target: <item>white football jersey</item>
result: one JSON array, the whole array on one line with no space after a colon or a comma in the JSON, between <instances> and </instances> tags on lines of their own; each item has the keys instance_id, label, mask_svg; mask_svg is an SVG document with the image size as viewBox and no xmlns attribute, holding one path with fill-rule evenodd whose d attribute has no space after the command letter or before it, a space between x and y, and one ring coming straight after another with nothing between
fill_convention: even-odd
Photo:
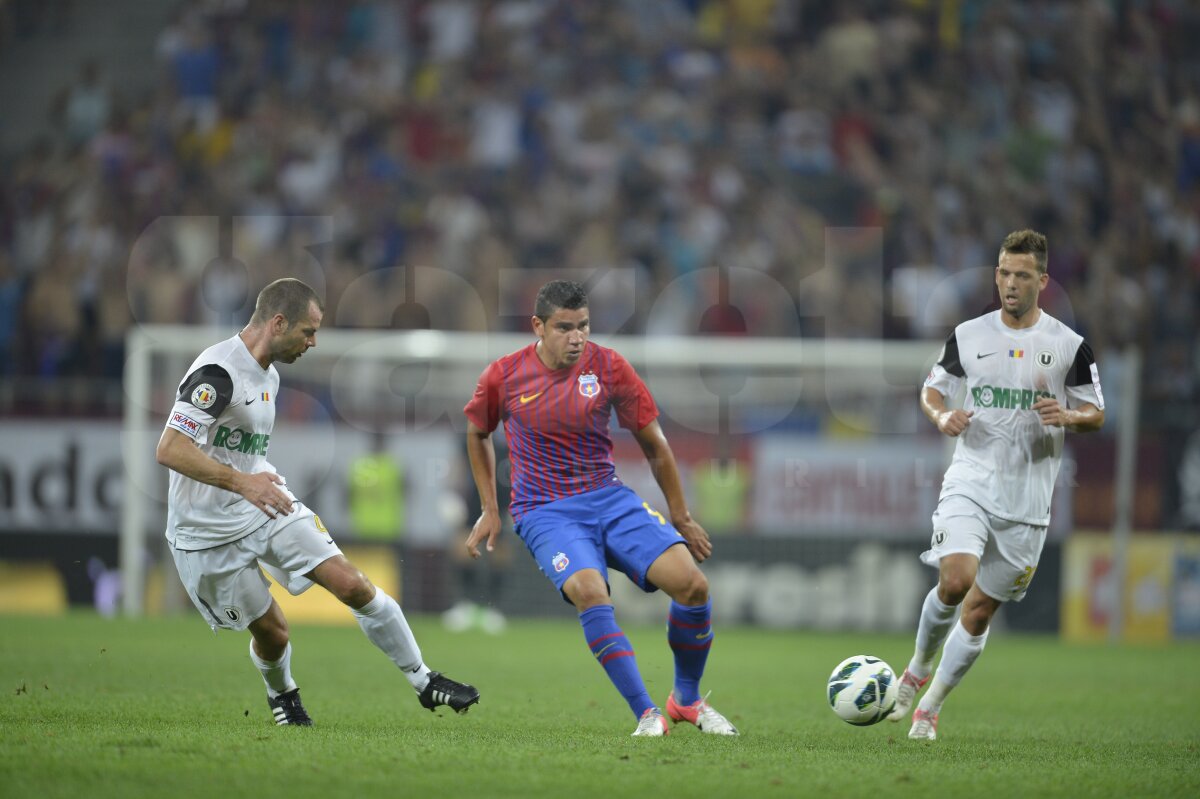
<instances>
[{"instance_id":1,"label":"white football jersey","mask_svg":"<svg viewBox=\"0 0 1200 799\"><path fill-rule=\"evenodd\" d=\"M1055 397L1064 407L1076 408L1089 403L1103 410L1104 404L1098 372L1091 348L1081 336L1044 311L1033 327L1018 330L1005 326L998 310L958 325L948 338L940 357L924 384L951 399L965 380L968 386L963 409L974 413L967 428L957 439L954 454L942 484L941 497L964 495L997 518L1038 526L1049 525L1052 490L1060 467L1065 432L1063 427L1043 426L1032 404L1042 397Z\"/></svg>"},{"instance_id":2,"label":"white football jersey","mask_svg":"<svg viewBox=\"0 0 1200 799\"><path fill-rule=\"evenodd\" d=\"M205 349L193 362L180 386L166 426L191 438L206 455L243 473L277 472L266 458L273 428L279 377L274 365L264 369L251 354L240 337L236 336ZM206 549L239 540L270 520L265 513L238 494L200 482L170 470L166 536L175 548L186 550ZM284 485L279 487L295 501Z\"/></svg>"}]
</instances>

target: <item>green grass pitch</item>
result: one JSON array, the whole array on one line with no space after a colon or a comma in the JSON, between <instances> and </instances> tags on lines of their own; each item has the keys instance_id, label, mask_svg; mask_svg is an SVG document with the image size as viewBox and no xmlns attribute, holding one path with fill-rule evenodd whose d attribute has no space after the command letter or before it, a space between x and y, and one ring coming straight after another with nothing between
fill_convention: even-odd
<instances>
[{"instance_id":1,"label":"green grass pitch","mask_svg":"<svg viewBox=\"0 0 1200 799\"><path fill-rule=\"evenodd\" d=\"M798 796L1200 796L1200 645L1149 647L1067 646L1051 638L999 634L944 708L938 742L909 742L906 723L855 728L836 719L825 704L825 678L842 658L857 653L877 654L902 669L912 644L909 635L823 634L720 628L703 687L744 734L739 738L712 738L684 725L664 739L631 739L634 719L589 654L577 625L566 621L517 621L503 637L447 633L431 617L412 620L429 665L479 686L483 702L464 716L424 711L393 666L354 628L295 626L293 670L316 726L308 730L271 727L261 680L246 658L247 634L212 634L197 617L130 621L77 614L55 619L0 618L0 797L300 797L363 796L451 797ZM664 702L671 683L671 657L658 627L629 630L652 695Z\"/></svg>"}]
</instances>

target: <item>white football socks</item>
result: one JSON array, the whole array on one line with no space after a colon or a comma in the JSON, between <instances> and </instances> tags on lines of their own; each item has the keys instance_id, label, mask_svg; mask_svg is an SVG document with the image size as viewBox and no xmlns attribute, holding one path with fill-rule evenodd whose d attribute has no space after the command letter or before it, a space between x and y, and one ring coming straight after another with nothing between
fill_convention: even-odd
<instances>
[{"instance_id":1,"label":"white football socks","mask_svg":"<svg viewBox=\"0 0 1200 799\"><path fill-rule=\"evenodd\" d=\"M423 663L421 652L399 605L381 589L377 588L373 599L360 609L351 609L359 625L369 640L385 653L399 667L415 690L420 692L428 685L430 669Z\"/></svg>"},{"instance_id":2,"label":"white football socks","mask_svg":"<svg viewBox=\"0 0 1200 799\"><path fill-rule=\"evenodd\" d=\"M955 625L946 641L941 660L928 690L918 705L919 709L928 713L938 713L947 694L956 686L971 667L984 648L989 630L985 630L981 635L975 636L967 632L960 622Z\"/></svg>"},{"instance_id":3,"label":"white football socks","mask_svg":"<svg viewBox=\"0 0 1200 799\"><path fill-rule=\"evenodd\" d=\"M930 673L935 655L944 642L954 623L957 607L944 604L937 595L936 585L926 596L922 608L918 627L914 654L908 666L908 670L919 679L925 679Z\"/></svg>"},{"instance_id":4,"label":"white football socks","mask_svg":"<svg viewBox=\"0 0 1200 799\"><path fill-rule=\"evenodd\" d=\"M251 638L249 654L252 661L259 670L263 677L269 697L276 698L281 694L296 689L296 684L293 679L290 670L290 663L292 648L290 642L286 645L283 655L276 661L268 661L261 658L255 651L253 638Z\"/></svg>"}]
</instances>

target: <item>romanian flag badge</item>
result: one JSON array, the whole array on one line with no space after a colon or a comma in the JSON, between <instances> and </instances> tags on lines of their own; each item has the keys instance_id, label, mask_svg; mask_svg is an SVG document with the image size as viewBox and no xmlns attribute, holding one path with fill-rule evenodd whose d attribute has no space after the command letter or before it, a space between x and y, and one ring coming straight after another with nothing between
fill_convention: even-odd
<instances>
[{"instance_id":1,"label":"romanian flag badge","mask_svg":"<svg viewBox=\"0 0 1200 799\"><path fill-rule=\"evenodd\" d=\"M1019 359L1024 357L1024 349L1011 349L1007 352L1010 358L1015 358Z\"/></svg>"}]
</instances>

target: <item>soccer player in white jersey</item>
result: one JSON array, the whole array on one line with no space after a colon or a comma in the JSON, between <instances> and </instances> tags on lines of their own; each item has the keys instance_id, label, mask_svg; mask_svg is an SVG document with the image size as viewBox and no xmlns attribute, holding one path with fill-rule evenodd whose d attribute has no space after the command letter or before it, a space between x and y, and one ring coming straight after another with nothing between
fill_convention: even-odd
<instances>
[{"instance_id":1,"label":"soccer player in white jersey","mask_svg":"<svg viewBox=\"0 0 1200 799\"><path fill-rule=\"evenodd\" d=\"M260 565L295 595L317 583L347 605L367 637L397 665L417 693L420 704L432 711L443 704L460 713L479 700L478 690L428 669L400 606L345 558L318 517L288 490L285 480L266 459L273 427L279 383L275 362L293 363L315 344L324 311L314 291L299 280L282 278L261 291L250 323L236 336L209 347L196 358L181 384L157 449L157 461L170 469L167 536L181 580L194 604L211 627L251 631L250 658L262 674L275 724L311 726L290 669L292 650L286 618L268 590Z\"/></svg>"},{"instance_id":2,"label":"soccer player in white jersey","mask_svg":"<svg viewBox=\"0 0 1200 799\"><path fill-rule=\"evenodd\" d=\"M948 693L958 684L984 648L991 618L1003 602L1022 600L1037 567L1050 518L1051 495L1060 464L1065 431L1086 432L1099 430L1104 423L1104 403L1093 353L1082 337L1038 307L1038 296L1048 283L1046 238L1033 230L1009 233L1002 245L995 274L1001 308L961 324L950 335L921 392L921 409L943 434L958 439L934 515L931 548L920 556L923 562L939 569L939 582L923 602L913 656L901 679L897 704L889 719L896 722L907 715L917 693L929 680L934 656L945 645L932 683L913 713L909 739L935 739L939 711ZM967 390L963 409L951 409L945 405L965 381ZM963 608L957 624L954 618L960 604Z\"/></svg>"}]
</instances>

